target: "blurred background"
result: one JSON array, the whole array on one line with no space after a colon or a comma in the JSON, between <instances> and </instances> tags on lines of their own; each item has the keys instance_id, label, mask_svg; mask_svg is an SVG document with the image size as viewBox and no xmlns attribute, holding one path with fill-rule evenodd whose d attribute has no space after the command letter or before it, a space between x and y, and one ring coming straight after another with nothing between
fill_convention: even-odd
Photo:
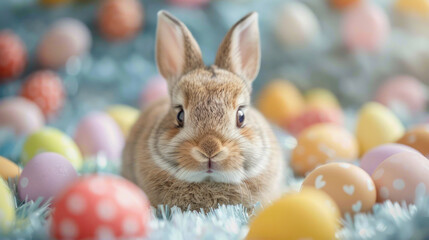
<instances>
[{"instance_id":1,"label":"blurred background","mask_svg":"<svg viewBox=\"0 0 429 240\"><path fill-rule=\"evenodd\" d=\"M230 27L248 12L255 11L259 12L262 47L262 64L260 73L254 84L254 96L255 102L265 85L276 78L291 82L292 92L299 94L313 88L323 88L336 95L343 108L355 109L365 102L377 98L377 91L384 83L404 77L404 83L394 84L393 89L413 88L418 90L406 93L405 109L401 104L389 104L406 122L421 117L426 103L426 84L429 80L429 1L422 0L167 0L1 0L0 5L0 98L4 100L12 96L20 95L36 103L43 113L45 122L72 135L79 119L90 111L103 110L113 104L125 104L139 109L154 99L165 94L165 83L158 75L154 59L154 49L157 12L162 9L169 11L186 24L200 45L206 65L212 64L219 44ZM415 102L408 95L417 95ZM297 99L284 99L291 103ZM389 93L397 90L385 90Z\"/></svg>"}]
</instances>

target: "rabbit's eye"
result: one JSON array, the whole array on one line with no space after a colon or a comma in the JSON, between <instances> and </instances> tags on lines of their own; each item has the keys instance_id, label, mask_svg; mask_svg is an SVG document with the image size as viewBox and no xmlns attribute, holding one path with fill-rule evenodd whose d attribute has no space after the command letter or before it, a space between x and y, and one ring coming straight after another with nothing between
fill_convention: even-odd
<instances>
[{"instance_id":1,"label":"rabbit's eye","mask_svg":"<svg viewBox=\"0 0 429 240\"><path fill-rule=\"evenodd\" d=\"M243 110L240 107L237 112L236 119L237 127L241 127L240 128L244 126L245 115Z\"/></svg>"},{"instance_id":2,"label":"rabbit's eye","mask_svg":"<svg viewBox=\"0 0 429 240\"><path fill-rule=\"evenodd\" d=\"M181 108L177 115L177 122L179 127L183 127L184 123L185 115L183 108L182 110Z\"/></svg>"}]
</instances>

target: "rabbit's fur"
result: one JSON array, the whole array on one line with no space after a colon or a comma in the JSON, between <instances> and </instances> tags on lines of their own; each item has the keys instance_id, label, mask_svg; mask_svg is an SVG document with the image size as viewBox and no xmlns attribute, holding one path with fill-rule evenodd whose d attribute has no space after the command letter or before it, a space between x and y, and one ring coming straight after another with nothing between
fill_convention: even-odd
<instances>
[{"instance_id":1,"label":"rabbit's fur","mask_svg":"<svg viewBox=\"0 0 429 240\"><path fill-rule=\"evenodd\" d=\"M159 70L168 83L170 97L154 103L145 109L131 131L124 150L122 175L142 188L153 206L163 204L182 208L201 209L207 210L220 204L242 204L247 207L251 207L258 202L265 204L280 195L282 178L283 162L281 151L269 125L262 115L250 105L251 84L258 74L260 62L259 32L256 13L250 13L234 25L228 33L220 46L214 66L205 67L198 44L184 24L166 12L162 11L158 13L156 57ZM244 126L239 126L237 112L240 108L245 115ZM181 126L177 115L183 110L184 114L184 122Z\"/></svg>"}]
</instances>

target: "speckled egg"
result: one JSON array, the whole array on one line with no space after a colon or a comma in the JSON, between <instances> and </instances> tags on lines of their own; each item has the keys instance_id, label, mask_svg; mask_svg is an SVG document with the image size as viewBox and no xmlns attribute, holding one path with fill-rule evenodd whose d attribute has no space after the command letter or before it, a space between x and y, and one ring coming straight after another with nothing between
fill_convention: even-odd
<instances>
[{"instance_id":1,"label":"speckled egg","mask_svg":"<svg viewBox=\"0 0 429 240\"><path fill-rule=\"evenodd\" d=\"M25 67L27 59L27 51L25 46L19 37L10 30L2 30L0 33L0 84L10 81L21 74Z\"/></svg>"},{"instance_id":2,"label":"speckled egg","mask_svg":"<svg viewBox=\"0 0 429 240\"><path fill-rule=\"evenodd\" d=\"M339 161L352 161L356 159L359 151L357 141L353 135L343 127L326 123L314 125L304 130L299 136L296 148L292 151L291 165L297 175L303 175L308 172L311 171L318 166L328 162Z\"/></svg>"},{"instance_id":3,"label":"speckled egg","mask_svg":"<svg viewBox=\"0 0 429 240\"><path fill-rule=\"evenodd\" d=\"M6 182L8 179L9 178L14 178L20 175L21 169L13 162L1 156L0 157L0 177L4 179Z\"/></svg>"},{"instance_id":4,"label":"speckled egg","mask_svg":"<svg viewBox=\"0 0 429 240\"><path fill-rule=\"evenodd\" d=\"M94 112L87 115L82 119L80 121L76 129L74 136L75 141L82 153L84 157L90 157L95 156L98 154L103 154L110 160L119 163L121 158L121 154L124 144L124 137L119 127L115 122L108 114L101 112Z\"/></svg>"},{"instance_id":5,"label":"speckled egg","mask_svg":"<svg viewBox=\"0 0 429 240\"><path fill-rule=\"evenodd\" d=\"M184 7L195 8L205 6L211 1L209 0L168 0L169 3L180 6Z\"/></svg>"},{"instance_id":6,"label":"speckled egg","mask_svg":"<svg viewBox=\"0 0 429 240\"><path fill-rule=\"evenodd\" d=\"M12 194L9 188L5 182L1 179L0 180L0 215L1 219L0 224L0 232L4 232L3 231L7 233L15 221L16 216L15 209L15 205L12 196Z\"/></svg>"},{"instance_id":7,"label":"speckled egg","mask_svg":"<svg viewBox=\"0 0 429 240\"><path fill-rule=\"evenodd\" d=\"M44 128L28 136L24 143L21 155L21 159L22 165L26 165L33 157L39 153L46 152L54 152L59 154L63 156L77 169L81 168L82 162L82 157L80 152L77 146L72 139L62 132L57 129L53 128Z\"/></svg>"},{"instance_id":8,"label":"speckled egg","mask_svg":"<svg viewBox=\"0 0 429 240\"><path fill-rule=\"evenodd\" d=\"M429 124L424 124L426 125L420 125L412 128L405 133L402 138L400 138L397 142L401 144L403 144L415 149L425 156L429 158Z\"/></svg>"},{"instance_id":9,"label":"speckled egg","mask_svg":"<svg viewBox=\"0 0 429 240\"><path fill-rule=\"evenodd\" d=\"M303 97L298 89L291 83L287 81L283 80L274 80L267 85L261 92L259 96L257 105L259 109L264 115L267 119L276 124L283 126L288 124L290 120L298 115L304 110L305 106L305 102Z\"/></svg>"},{"instance_id":10,"label":"speckled egg","mask_svg":"<svg viewBox=\"0 0 429 240\"><path fill-rule=\"evenodd\" d=\"M340 109L340 105L338 100L334 94L330 91L326 89L320 88L315 88L307 91L306 91L304 96L306 102L307 108L336 108Z\"/></svg>"},{"instance_id":11,"label":"speckled egg","mask_svg":"<svg viewBox=\"0 0 429 240\"><path fill-rule=\"evenodd\" d=\"M404 151L417 152L416 150L408 146L402 144L390 143L388 144L384 144L374 148L370 150L365 154L363 156L361 159L360 163L360 167L366 171L367 173L371 175L378 166L380 164L386 159L391 156L397 153L404 152Z\"/></svg>"},{"instance_id":12,"label":"speckled egg","mask_svg":"<svg viewBox=\"0 0 429 240\"><path fill-rule=\"evenodd\" d=\"M329 1L332 6L338 9L344 9L352 6L357 4L361 2L361 0L331 0Z\"/></svg>"},{"instance_id":13,"label":"speckled egg","mask_svg":"<svg viewBox=\"0 0 429 240\"><path fill-rule=\"evenodd\" d=\"M343 115L340 109L336 108L310 108L305 111L296 117L291 120L286 128L287 128L290 133L296 136L300 134L304 130L309 127L316 124L323 123L330 123L335 124L340 126L343 125Z\"/></svg>"},{"instance_id":14,"label":"speckled egg","mask_svg":"<svg viewBox=\"0 0 429 240\"><path fill-rule=\"evenodd\" d=\"M53 68L58 68L64 66L69 59L74 56L77 57L82 55L89 51L92 41L90 32L86 25L77 19L69 18L62 18L64 19L57 20L44 35L37 49L37 56L39 61L44 67Z\"/></svg>"},{"instance_id":15,"label":"speckled egg","mask_svg":"<svg viewBox=\"0 0 429 240\"><path fill-rule=\"evenodd\" d=\"M395 142L404 135L404 128L402 124L398 118L388 109L382 105L374 102L371 102L364 105L360 110L357 122L356 132L356 136L359 142L362 155L363 154L375 147L383 144Z\"/></svg>"},{"instance_id":16,"label":"speckled egg","mask_svg":"<svg viewBox=\"0 0 429 240\"><path fill-rule=\"evenodd\" d=\"M398 76L390 79L380 86L375 96L376 101L381 103L386 106L394 110L398 108L401 110L404 109L407 113L411 114L415 114L420 113L426 108L426 103L427 99L425 90L425 86L418 80L412 77L408 76Z\"/></svg>"},{"instance_id":17,"label":"speckled egg","mask_svg":"<svg viewBox=\"0 0 429 240\"><path fill-rule=\"evenodd\" d=\"M315 169L307 175L303 183L303 186L311 186L326 192L335 201L343 215L347 213L354 214L361 212L366 212L371 210L376 201L376 192L374 183L371 178L363 169L348 163L340 163L329 163L321 166Z\"/></svg>"},{"instance_id":18,"label":"speckled egg","mask_svg":"<svg viewBox=\"0 0 429 240\"><path fill-rule=\"evenodd\" d=\"M311 239L316 240L335 239L335 233L340 227L339 221L340 217L338 208L332 198L322 191L311 188L306 188L298 193L292 193L286 194L271 205L266 207L250 221L250 230L246 238L248 240L256 240L267 239L274 240L297 239Z\"/></svg>"},{"instance_id":19,"label":"speckled egg","mask_svg":"<svg viewBox=\"0 0 429 240\"><path fill-rule=\"evenodd\" d=\"M372 175L374 181L378 192L377 201L381 202L388 200L400 202L404 201L409 204L414 203L416 197L420 197L425 195L429 195L429 160L419 153L407 151L395 154L383 161L377 168Z\"/></svg>"},{"instance_id":20,"label":"speckled egg","mask_svg":"<svg viewBox=\"0 0 429 240\"><path fill-rule=\"evenodd\" d=\"M150 78L147 83L143 88L140 95L140 105L141 109L142 109L147 106L151 103L155 101L168 96L168 86L166 81L162 76L158 75L157 75Z\"/></svg>"},{"instance_id":21,"label":"speckled egg","mask_svg":"<svg viewBox=\"0 0 429 240\"><path fill-rule=\"evenodd\" d=\"M125 40L130 38L137 34L141 27L143 23L143 7L138 0L107 0L103 1L98 12L98 26L100 31L107 39L115 41L121 40Z\"/></svg>"},{"instance_id":22,"label":"speckled egg","mask_svg":"<svg viewBox=\"0 0 429 240\"><path fill-rule=\"evenodd\" d=\"M302 47L314 42L320 31L319 21L311 9L307 5L302 3L298 1L290 1L280 7L281 8L277 18L275 29L276 34L279 41L281 43L286 47Z\"/></svg>"},{"instance_id":23,"label":"speckled egg","mask_svg":"<svg viewBox=\"0 0 429 240\"><path fill-rule=\"evenodd\" d=\"M377 51L383 47L390 33L390 26L388 18L383 9L369 1L364 1L359 4L352 6L345 11L342 21L342 35L344 43L350 50L357 51Z\"/></svg>"},{"instance_id":24,"label":"speckled egg","mask_svg":"<svg viewBox=\"0 0 429 240\"><path fill-rule=\"evenodd\" d=\"M140 114L139 110L129 106L123 105L113 105L107 109L107 112L111 118L115 121L120 128L125 138L128 136L129 132L134 124L137 120Z\"/></svg>"},{"instance_id":25,"label":"speckled egg","mask_svg":"<svg viewBox=\"0 0 429 240\"><path fill-rule=\"evenodd\" d=\"M56 113L60 110L64 103L65 95L65 91L62 82L61 78L54 72L49 70L41 70L33 73L27 77L26 82L22 86L21 91L21 95L37 104L40 109L41 109L45 116L50 116Z\"/></svg>"},{"instance_id":26,"label":"speckled egg","mask_svg":"<svg viewBox=\"0 0 429 240\"><path fill-rule=\"evenodd\" d=\"M43 127L44 123L44 117L42 112L38 106L33 102L22 97L11 97L0 100L0 128L7 128L12 130L18 135L26 135L36 131Z\"/></svg>"},{"instance_id":27,"label":"speckled egg","mask_svg":"<svg viewBox=\"0 0 429 240\"><path fill-rule=\"evenodd\" d=\"M56 200L53 204L52 223L50 227L51 237L57 239L144 239L149 229L148 223L150 218L150 205L148 200L144 193L136 186L132 183L122 178L111 175L93 175L84 177L66 189Z\"/></svg>"},{"instance_id":28,"label":"speckled egg","mask_svg":"<svg viewBox=\"0 0 429 240\"><path fill-rule=\"evenodd\" d=\"M79 178L76 171L69 161L60 154L48 152L38 154L26 164L19 179L18 188L18 192L21 200L36 201L39 197L43 198L43 202L45 202L52 198L53 199L63 190Z\"/></svg>"}]
</instances>

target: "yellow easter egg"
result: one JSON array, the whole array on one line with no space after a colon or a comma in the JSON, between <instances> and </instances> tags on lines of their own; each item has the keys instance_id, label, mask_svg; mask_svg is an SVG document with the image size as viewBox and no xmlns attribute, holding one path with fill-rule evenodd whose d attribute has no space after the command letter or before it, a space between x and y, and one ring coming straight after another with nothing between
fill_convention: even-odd
<instances>
[{"instance_id":1,"label":"yellow easter egg","mask_svg":"<svg viewBox=\"0 0 429 240\"><path fill-rule=\"evenodd\" d=\"M129 106L123 105L115 105L108 108L107 112L109 116L113 118L116 123L117 123L125 137L127 137L130 130L139 117L140 111L135 108Z\"/></svg>"},{"instance_id":2,"label":"yellow easter egg","mask_svg":"<svg viewBox=\"0 0 429 240\"><path fill-rule=\"evenodd\" d=\"M344 127L329 123L321 123L309 127L300 133L297 139L297 145L292 153L291 161L291 165L297 175L304 175L318 166L328 162L339 161L354 161L358 156L359 151L358 148L358 143L355 137L346 129Z\"/></svg>"},{"instance_id":3,"label":"yellow easter egg","mask_svg":"<svg viewBox=\"0 0 429 240\"><path fill-rule=\"evenodd\" d=\"M427 0L397 0L393 8L399 12L406 13L417 14L421 16L428 16L429 14L429 1Z\"/></svg>"},{"instance_id":4,"label":"yellow easter egg","mask_svg":"<svg viewBox=\"0 0 429 240\"><path fill-rule=\"evenodd\" d=\"M14 204L13 201L12 194L9 188L5 182L1 179L0 180L0 228L4 231L8 232L7 231L11 226L14 222L16 217Z\"/></svg>"},{"instance_id":5,"label":"yellow easter egg","mask_svg":"<svg viewBox=\"0 0 429 240\"><path fill-rule=\"evenodd\" d=\"M14 178L20 175L21 170L20 169L15 163L5 158L0 156L0 177L4 179L6 182L8 179L9 178Z\"/></svg>"},{"instance_id":6,"label":"yellow easter egg","mask_svg":"<svg viewBox=\"0 0 429 240\"><path fill-rule=\"evenodd\" d=\"M291 119L301 113L305 107L304 99L299 90L291 83L287 81L283 80L275 80L268 84L262 91L259 97L257 105L259 109L264 115L267 118L271 121L281 126L286 126Z\"/></svg>"},{"instance_id":7,"label":"yellow easter egg","mask_svg":"<svg viewBox=\"0 0 429 240\"><path fill-rule=\"evenodd\" d=\"M23 148L21 154L21 161L23 165L27 164L33 157L39 153L44 152L54 152L59 154L63 156L70 161L70 162L76 169L80 169L82 162L82 156L80 151L75 142L68 136L59 130L54 128L46 127L28 136L24 143Z\"/></svg>"},{"instance_id":8,"label":"yellow easter egg","mask_svg":"<svg viewBox=\"0 0 429 240\"><path fill-rule=\"evenodd\" d=\"M398 118L388 109L382 105L374 102L371 102L364 105L361 109L359 113L356 130L356 135L360 146L361 154L363 154L369 150L379 145L387 143L391 143L396 141L403 136L404 132L404 128L402 124Z\"/></svg>"},{"instance_id":9,"label":"yellow easter egg","mask_svg":"<svg viewBox=\"0 0 429 240\"><path fill-rule=\"evenodd\" d=\"M319 190L312 188L304 188L300 193L291 193L285 195L263 210L251 220L249 233L246 240L282 240L309 239L318 240L335 239L335 233L340 226L340 214L338 208L333 200L325 193Z\"/></svg>"},{"instance_id":10,"label":"yellow easter egg","mask_svg":"<svg viewBox=\"0 0 429 240\"><path fill-rule=\"evenodd\" d=\"M330 91L326 89L320 88L309 89L305 94L305 100L308 108L340 108L340 105L335 95Z\"/></svg>"}]
</instances>

